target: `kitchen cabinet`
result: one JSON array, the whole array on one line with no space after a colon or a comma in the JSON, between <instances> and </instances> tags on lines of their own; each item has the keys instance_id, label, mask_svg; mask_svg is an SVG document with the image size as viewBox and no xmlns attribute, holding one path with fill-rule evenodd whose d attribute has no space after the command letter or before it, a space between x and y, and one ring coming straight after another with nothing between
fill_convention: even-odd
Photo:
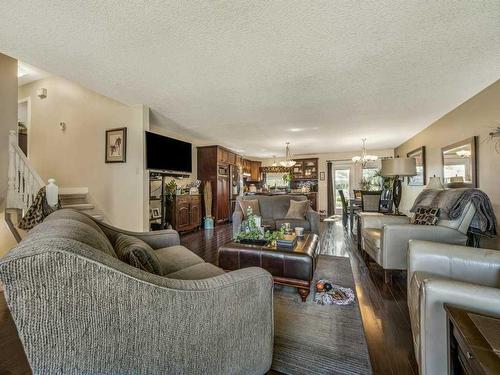
<instances>
[{"instance_id":1,"label":"kitchen cabinet","mask_svg":"<svg viewBox=\"0 0 500 375\"><path fill-rule=\"evenodd\" d=\"M230 211L229 204L229 180L227 177L219 176L217 179L217 189L216 187L217 195L217 199L216 212L215 219L216 217L216 222L220 223L225 222L229 220L229 215Z\"/></svg>"},{"instance_id":2,"label":"kitchen cabinet","mask_svg":"<svg viewBox=\"0 0 500 375\"><path fill-rule=\"evenodd\" d=\"M318 180L318 158L311 158L309 159L293 159L297 162L292 168L292 176L294 180Z\"/></svg>"},{"instance_id":3,"label":"kitchen cabinet","mask_svg":"<svg viewBox=\"0 0 500 375\"><path fill-rule=\"evenodd\" d=\"M257 161L251 161L250 164L250 175L251 173L250 180L253 181L260 181L261 179L261 170L260 172L261 166L261 162Z\"/></svg>"}]
</instances>

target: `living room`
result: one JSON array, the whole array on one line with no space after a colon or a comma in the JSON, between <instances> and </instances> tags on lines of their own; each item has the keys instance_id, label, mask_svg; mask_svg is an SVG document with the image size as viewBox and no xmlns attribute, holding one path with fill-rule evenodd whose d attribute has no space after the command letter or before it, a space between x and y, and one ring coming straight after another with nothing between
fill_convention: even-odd
<instances>
[{"instance_id":1,"label":"living room","mask_svg":"<svg viewBox=\"0 0 500 375\"><path fill-rule=\"evenodd\" d=\"M500 281L500 245L496 220L500 212L499 166L500 156L500 37L498 2L364 3L201 3L48 3L6 1L0 5L0 220L0 374L92 374L404 374L499 373Z\"/></svg>"}]
</instances>

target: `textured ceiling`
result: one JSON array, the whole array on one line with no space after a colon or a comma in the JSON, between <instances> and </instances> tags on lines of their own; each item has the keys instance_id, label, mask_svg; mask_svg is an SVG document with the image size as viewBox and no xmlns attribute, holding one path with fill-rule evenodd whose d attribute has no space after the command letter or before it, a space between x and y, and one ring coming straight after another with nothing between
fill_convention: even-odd
<instances>
[{"instance_id":1,"label":"textured ceiling","mask_svg":"<svg viewBox=\"0 0 500 375\"><path fill-rule=\"evenodd\" d=\"M146 104L173 129L209 143L220 143L251 156L282 155L284 141L290 140L293 153L308 153L359 150L362 137L367 137L367 149L379 149L396 146L493 82L500 78L500 1L299 1L125 1L121 0L93 1L18 1L5 0L0 3L0 51L52 73L78 82L105 95L130 104Z\"/></svg>"}]
</instances>

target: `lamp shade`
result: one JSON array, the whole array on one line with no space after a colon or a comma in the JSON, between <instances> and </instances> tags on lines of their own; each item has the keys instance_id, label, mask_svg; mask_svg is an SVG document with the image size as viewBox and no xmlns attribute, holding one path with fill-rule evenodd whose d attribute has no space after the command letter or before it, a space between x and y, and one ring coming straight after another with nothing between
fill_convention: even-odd
<instances>
[{"instance_id":1,"label":"lamp shade","mask_svg":"<svg viewBox=\"0 0 500 375\"><path fill-rule=\"evenodd\" d=\"M445 189L441 181L441 178L439 177L434 176L429 178L429 182L426 187L425 189L440 190L445 190Z\"/></svg>"},{"instance_id":2,"label":"lamp shade","mask_svg":"<svg viewBox=\"0 0 500 375\"><path fill-rule=\"evenodd\" d=\"M413 176L417 174L416 169L416 158L396 158L390 159L382 160L382 168L381 175L385 177L406 176Z\"/></svg>"}]
</instances>

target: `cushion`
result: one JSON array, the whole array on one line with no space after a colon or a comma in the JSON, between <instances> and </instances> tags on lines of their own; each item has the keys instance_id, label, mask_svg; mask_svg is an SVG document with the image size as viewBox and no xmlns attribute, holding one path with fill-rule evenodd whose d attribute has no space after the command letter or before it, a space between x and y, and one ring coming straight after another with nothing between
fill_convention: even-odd
<instances>
[{"instance_id":1,"label":"cushion","mask_svg":"<svg viewBox=\"0 0 500 375\"><path fill-rule=\"evenodd\" d=\"M109 240L101 230L84 221L54 217L51 214L46 220L32 229L26 240L31 241L44 238L58 238L71 239L85 244L103 252L111 256L116 257L115 252Z\"/></svg>"},{"instance_id":2,"label":"cushion","mask_svg":"<svg viewBox=\"0 0 500 375\"><path fill-rule=\"evenodd\" d=\"M415 216L412 222L413 224L422 225L435 225L438 223L439 219L439 213L440 209L438 208L426 208L420 207L418 208L417 208Z\"/></svg>"},{"instance_id":3,"label":"cushion","mask_svg":"<svg viewBox=\"0 0 500 375\"><path fill-rule=\"evenodd\" d=\"M276 225L276 229L279 229L285 223L289 223L291 228L294 229L297 227L302 227L306 231L310 231L311 229L309 221L304 219L281 219L275 221Z\"/></svg>"},{"instance_id":4,"label":"cushion","mask_svg":"<svg viewBox=\"0 0 500 375\"><path fill-rule=\"evenodd\" d=\"M302 201L290 200L290 205L287 213L285 217L285 219L294 219L303 220L310 205L309 201L307 200Z\"/></svg>"},{"instance_id":5,"label":"cushion","mask_svg":"<svg viewBox=\"0 0 500 375\"><path fill-rule=\"evenodd\" d=\"M381 243L381 239L382 231L381 229L371 228L365 228L363 229L362 230L362 237L367 245L371 247L369 248L376 249L380 249Z\"/></svg>"},{"instance_id":6,"label":"cushion","mask_svg":"<svg viewBox=\"0 0 500 375\"><path fill-rule=\"evenodd\" d=\"M173 246L155 250L155 254L156 254L159 260L161 269L161 274L166 275L183 269L199 263L204 263L204 260L183 246L177 245Z\"/></svg>"},{"instance_id":7,"label":"cushion","mask_svg":"<svg viewBox=\"0 0 500 375\"><path fill-rule=\"evenodd\" d=\"M119 259L137 268L154 274L161 275L161 269L159 260L154 251L150 246L143 241L135 237L120 233L116 238L115 247L116 254L118 255Z\"/></svg>"},{"instance_id":8,"label":"cushion","mask_svg":"<svg viewBox=\"0 0 500 375\"><path fill-rule=\"evenodd\" d=\"M189 280L198 280L213 277L226 273L221 269L209 263L200 263L195 265L191 266L170 274L166 275L166 277L174 279Z\"/></svg>"},{"instance_id":9,"label":"cushion","mask_svg":"<svg viewBox=\"0 0 500 375\"><path fill-rule=\"evenodd\" d=\"M259 200L255 199L243 199L239 200L240 207L243 213L244 219L247 219L247 210L250 206L255 216L261 216L260 211L260 209Z\"/></svg>"}]
</instances>

